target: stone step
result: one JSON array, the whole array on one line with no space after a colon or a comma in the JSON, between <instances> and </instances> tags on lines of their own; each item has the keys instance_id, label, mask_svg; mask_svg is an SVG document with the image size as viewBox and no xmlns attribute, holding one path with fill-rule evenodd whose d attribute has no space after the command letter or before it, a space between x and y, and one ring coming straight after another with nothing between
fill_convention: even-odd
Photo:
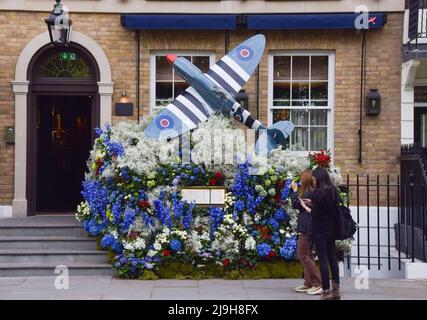
<instances>
[{"instance_id":1,"label":"stone step","mask_svg":"<svg viewBox=\"0 0 427 320\"><path fill-rule=\"evenodd\" d=\"M84 236L87 234L82 227L78 225L70 225L66 226L62 225L50 225L28 226L0 226L0 236L41 236L45 235L54 236Z\"/></svg>"},{"instance_id":2,"label":"stone step","mask_svg":"<svg viewBox=\"0 0 427 320\"><path fill-rule=\"evenodd\" d=\"M0 236L0 248L5 250L6 249L24 249L47 250L97 250L97 241L93 238L85 237L63 236L45 236Z\"/></svg>"},{"instance_id":3,"label":"stone step","mask_svg":"<svg viewBox=\"0 0 427 320\"><path fill-rule=\"evenodd\" d=\"M81 262L88 263L106 263L107 259L105 251L89 250L56 250L14 249L5 250L0 248L0 263L51 263L64 264Z\"/></svg>"},{"instance_id":4,"label":"stone step","mask_svg":"<svg viewBox=\"0 0 427 320\"><path fill-rule=\"evenodd\" d=\"M0 263L0 277L19 277L42 276L56 276L63 273L54 274L55 268L59 265L54 263ZM114 275L111 265L107 264L95 263L67 263L68 272L69 276L84 275Z\"/></svg>"}]
</instances>

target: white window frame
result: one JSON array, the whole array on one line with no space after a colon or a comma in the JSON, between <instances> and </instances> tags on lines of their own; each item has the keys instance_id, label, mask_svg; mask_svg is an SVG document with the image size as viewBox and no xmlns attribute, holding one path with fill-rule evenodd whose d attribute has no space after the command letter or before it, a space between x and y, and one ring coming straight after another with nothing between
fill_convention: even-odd
<instances>
[{"instance_id":1,"label":"white window frame","mask_svg":"<svg viewBox=\"0 0 427 320\"><path fill-rule=\"evenodd\" d=\"M178 56L205 56L209 57L209 64L211 68L216 62L216 56L214 52L210 51L204 51L168 50L164 50L160 51L152 51L150 54L150 115L153 111L162 109L162 107L156 107L156 56L166 56L166 54L174 54Z\"/></svg>"},{"instance_id":2,"label":"white window frame","mask_svg":"<svg viewBox=\"0 0 427 320\"><path fill-rule=\"evenodd\" d=\"M328 109L327 116L327 147L331 153L331 160L334 161L334 107L335 85L335 52L328 50L287 50L285 51L270 51L268 59L268 125L272 125L273 119L272 110L277 109ZM277 106L273 106L273 87L274 57L277 56L328 56L328 107L305 107ZM309 151L289 151L298 156L308 156Z\"/></svg>"}]
</instances>

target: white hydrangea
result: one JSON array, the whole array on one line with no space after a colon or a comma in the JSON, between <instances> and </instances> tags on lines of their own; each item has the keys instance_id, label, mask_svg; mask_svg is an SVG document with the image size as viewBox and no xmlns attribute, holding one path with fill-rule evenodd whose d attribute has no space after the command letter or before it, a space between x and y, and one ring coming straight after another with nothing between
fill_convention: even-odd
<instances>
[{"instance_id":1,"label":"white hydrangea","mask_svg":"<svg viewBox=\"0 0 427 320\"><path fill-rule=\"evenodd\" d=\"M245 249L248 251L252 251L256 249L256 243L255 239L251 236L250 236L246 239L245 244Z\"/></svg>"}]
</instances>

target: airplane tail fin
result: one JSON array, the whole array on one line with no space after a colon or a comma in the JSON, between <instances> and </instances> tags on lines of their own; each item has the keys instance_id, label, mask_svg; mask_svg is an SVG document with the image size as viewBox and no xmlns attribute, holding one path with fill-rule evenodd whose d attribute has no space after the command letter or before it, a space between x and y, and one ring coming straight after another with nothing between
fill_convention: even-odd
<instances>
[{"instance_id":1,"label":"airplane tail fin","mask_svg":"<svg viewBox=\"0 0 427 320\"><path fill-rule=\"evenodd\" d=\"M264 130L260 130L260 134L258 139L256 143L256 148L257 154L262 155L268 155L272 150L276 148L285 141L287 137L291 134L294 129L293 123L289 121L281 121L275 123Z\"/></svg>"}]
</instances>

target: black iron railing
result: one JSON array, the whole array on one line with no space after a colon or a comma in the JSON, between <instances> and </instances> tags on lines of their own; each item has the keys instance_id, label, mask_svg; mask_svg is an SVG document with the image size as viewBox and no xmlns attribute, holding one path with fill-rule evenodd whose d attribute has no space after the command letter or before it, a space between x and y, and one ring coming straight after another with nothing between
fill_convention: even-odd
<instances>
[{"instance_id":1,"label":"black iron railing","mask_svg":"<svg viewBox=\"0 0 427 320\"><path fill-rule=\"evenodd\" d=\"M409 253L412 259L417 258L426 261L426 243L427 225L426 226L427 217L427 148L423 148L417 145L404 145L401 149L401 178L400 207L401 211L400 220L401 243L405 244L399 248Z\"/></svg>"},{"instance_id":2,"label":"black iron railing","mask_svg":"<svg viewBox=\"0 0 427 320\"><path fill-rule=\"evenodd\" d=\"M414 50L419 48L420 39L427 39L427 4L427 0L409 0L406 5L409 10L408 33L408 37L409 39L406 45L408 51Z\"/></svg>"}]
</instances>

